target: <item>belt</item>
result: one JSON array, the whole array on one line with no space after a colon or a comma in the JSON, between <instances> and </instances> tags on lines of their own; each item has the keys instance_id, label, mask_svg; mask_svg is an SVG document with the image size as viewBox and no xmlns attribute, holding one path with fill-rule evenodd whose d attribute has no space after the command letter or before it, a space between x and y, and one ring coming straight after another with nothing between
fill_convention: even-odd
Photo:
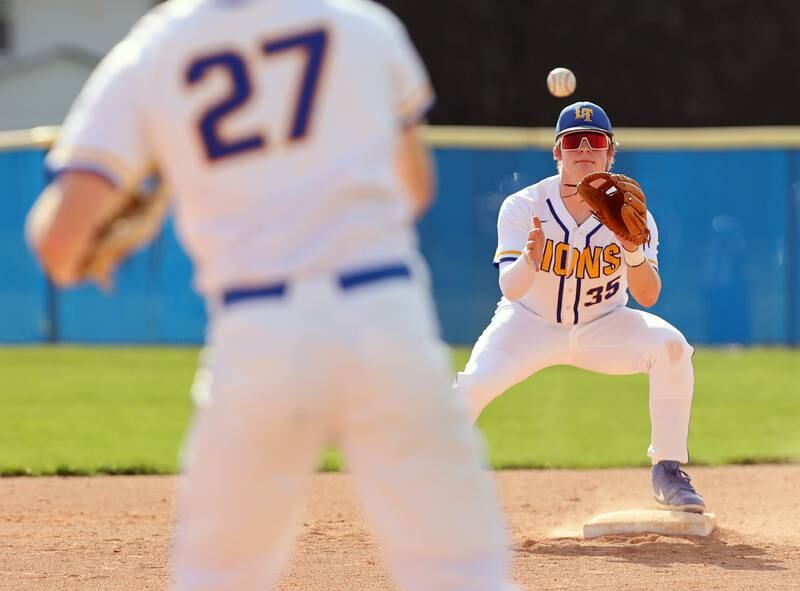
<instances>
[{"instance_id":1,"label":"belt","mask_svg":"<svg viewBox=\"0 0 800 591\"><path fill-rule=\"evenodd\" d=\"M395 278L410 278L411 272L406 264L394 264L362 269L339 274L336 278L340 288L345 291L368 284ZM225 306L246 300L266 298L281 298L285 296L289 288L289 282L277 282L268 284L241 288L234 288L224 291L222 298Z\"/></svg>"}]
</instances>

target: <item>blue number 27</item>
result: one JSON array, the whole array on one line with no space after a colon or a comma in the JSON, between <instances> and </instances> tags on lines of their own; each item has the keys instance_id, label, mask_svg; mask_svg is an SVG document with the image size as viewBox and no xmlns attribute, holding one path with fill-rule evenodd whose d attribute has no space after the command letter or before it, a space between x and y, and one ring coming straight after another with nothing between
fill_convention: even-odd
<instances>
[{"instance_id":1,"label":"blue number 27","mask_svg":"<svg viewBox=\"0 0 800 591\"><path fill-rule=\"evenodd\" d=\"M213 162L225 158L247 152L264 148L268 142L262 133L254 133L234 139L221 137L219 128L224 118L243 106L252 95L252 87L246 61L239 53L226 51L200 57L191 63L186 72L186 80L191 86L201 82L209 71L217 69L227 73L231 83L231 91L225 98L215 103L204 112L199 122L199 129L207 157ZM319 75L323 65L328 41L327 31L322 28L265 42L260 49L268 56L296 49L302 49L306 56L306 66L299 90L289 141L295 141L304 137L308 131Z\"/></svg>"}]
</instances>

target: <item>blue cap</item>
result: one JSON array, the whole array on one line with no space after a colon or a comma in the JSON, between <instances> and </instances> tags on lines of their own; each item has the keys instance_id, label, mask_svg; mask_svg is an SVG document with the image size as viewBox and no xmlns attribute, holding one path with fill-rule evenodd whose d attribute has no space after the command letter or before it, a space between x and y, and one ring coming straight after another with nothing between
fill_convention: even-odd
<instances>
[{"instance_id":1,"label":"blue cap","mask_svg":"<svg viewBox=\"0 0 800 591\"><path fill-rule=\"evenodd\" d=\"M561 111L556 127L556 137L571 131L584 130L594 130L603 132L613 137L613 131L610 120L604 110L598 105L594 103L586 101L580 101L572 104L566 107Z\"/></svg>"}]
</instances>

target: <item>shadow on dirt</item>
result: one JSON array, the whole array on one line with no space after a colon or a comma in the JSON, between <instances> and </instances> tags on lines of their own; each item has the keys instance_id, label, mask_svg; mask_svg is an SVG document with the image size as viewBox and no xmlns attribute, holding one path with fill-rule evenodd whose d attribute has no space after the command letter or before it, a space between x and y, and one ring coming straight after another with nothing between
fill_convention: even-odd
<instances>
[{"instance_id":1,"label":"shadow on dirt","mask_svg":"<svg viewBox=\"0 0 800 591\"><path fill-rule=\"evenodd\" d=\"M575 538L528 540L515 548L516 552L534 555L572 557L577 556L607 558L615 562L628 562L656 568L685 564L699 564L728 570L751 571L787 571L781 560L770 557L768 548L744 544L731 544L725 541L725 530L719 529L706 538L690 536L663 536L656 534L614 535L587 540Z\"/></svg>"}]
</instances>

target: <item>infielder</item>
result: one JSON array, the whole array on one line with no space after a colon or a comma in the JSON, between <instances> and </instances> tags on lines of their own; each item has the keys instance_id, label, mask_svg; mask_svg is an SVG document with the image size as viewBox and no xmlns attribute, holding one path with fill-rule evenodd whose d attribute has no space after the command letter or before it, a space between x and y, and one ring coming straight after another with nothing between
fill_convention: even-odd
<instances>
[{"instance_id":1,"label":"infielder","mask_svg":"<svg viewBox=\"0 0 800 591\"><path fill-rule=\"evenodd\" d=\"M209 302L208 396L201 400L185 448L172 561L172 589L179 591L260 590L275 587L321 448L334 441L347 457L360 497L400 588L418 591L495 591L509 588L507 542L491 479L482 469L482 446L470 423L465 402L450 389L449 353L439 339L424 266L417 250L413 219L430 205L433 170L416 126L433 100L426 72L401 23L386 9L365 0L174 0L155 8L103 62L80 95L47 162L59 179L43 194L29 217L29 236L45 268L62 286L76 282L94 234L155 165L173 190L178 233L196 266L196 286Z\"/></svg>"},{"instance_id":2,"label":"infielder","mask_svg":"<svg viewBox=\"0 0 800 591\"><path fill-rule=\"evenodd\" d=\"M652 479L655 500L665 509L704 512L704 502L680 466L688 461L687 441L693 392L692 348L677 329L655 315L626 307L629 292L645 308L655 304L662 288L658 270L658 230L652 215L647 212L650 243L639 247L618 237L593 217L587 203L577 194L576 186L587 173L611 170L615 152L611 122L602 108L592 102L578 102L563 109L556 125L553 153L560 172L507 197L498 214L498 245L493 264L499 267L499 280L502 296L492 320L475 345L465 369L457 375L456 388L469 402L474 420L491 401L509 388L545 367L564 364L611 375L649 373L652 438L648 453L653 462Z\"/></svg>"}]
</instances>

